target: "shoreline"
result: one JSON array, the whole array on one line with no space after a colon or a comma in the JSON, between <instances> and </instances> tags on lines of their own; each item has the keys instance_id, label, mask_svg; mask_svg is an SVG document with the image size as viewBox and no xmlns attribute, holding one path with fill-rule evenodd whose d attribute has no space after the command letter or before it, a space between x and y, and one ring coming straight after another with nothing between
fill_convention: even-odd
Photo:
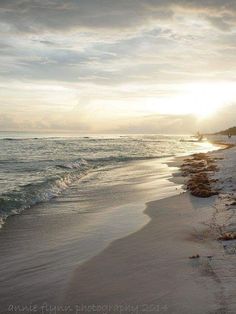
<instances>
[{"instance_id":1,"label":"shoreline","mask_svg":"<svg viewBox=\"0 0 236 314\"><path fill-rule=\"evenodd\" d=\"M177 185L166 180L171 176L172 169L159 161L141 161L129 163L122 167L110 169L105 176L106 180L99 181L99 189L91 176L89 193L94 196L89 202L89 211L77 211L85 203L78 203L86 197L88 192L87 185L79 183L79 192L76 188L70 198L62 196L49 202L35 207L11 218L1 231L1 241L0 245L1 255L1 270L0 275L2 279L0 286L1 293L0 312L6 314L8 304L27 305L31 299L33 304L42 305L45 301L49 304L58 304L64 295L69 279L78 265L83 263L107 248L112 241L122 238L138 230L149 221L149 217L143 214L145 203L150 199L154 200L157 196L155 186L159 186L158 197L163 198L167 195L175 195ZM108 178L112 183L115 179L119 184L107 184ZM94 177L100 174L95 172ZM67 211L64 210L66 204ZM24 290L24 295L20 292Z\"/></svg>"},{"instance_id":2,"label":"shoreline","mask_svg":"<svg viewBox=\"0 0 236 314\"><path fill-rule=\"evenodd\" d=\"M69 286L64 303L78 308L81 313L88 312L90 304L94 305L95 312L101 312L101 305L107 305L105 313L130 313L131 308L136 309L136 313L144 312L143 305L151 306L148 312L173 313L231 313L231 307L235 310L232 296L225 295L225 280L223 266L224 247L216 240L214 230L209 230L207 223L214 217L216 196L202 199L191 196L189 191L179 195L146 203L145 212L151 219L144 227L131 235L112 242L104 251L78 267ZM216 143L227 147L208 153L213 154L235 146L230 144ZM173 290L173 285L177 288L178 292ZM190 260L197 255L200 257ZM184 279L179 278L180 273ZM178 176L172 181L178 180ZM85 306L84 310L80 306Z\"/></svg>"},{"instance_id":3,"label":"shoreline","mask_svg":"<svg viewBox=\"0 0 236 314\"><path fill-rule=\"evenodd\" d=\"M63 194L64 190L64 189L63 188L56 196L52 196L46 200L39 201L37 202L18 209L13 213L4 214L7 216L0 217L0 233L2 228L5 228L9 221L13 218L18 216L19 215L23 214L29 210L42 204L50 203L50 202L59 197ZM152 160L162 161L161 162L162 164L166 164L168 166L172 164L173 164L174 167L174 163L173 161L169 162L170 161L164 162L165 159L174 158L174 160L186 157L191 155L186 154L188 155L183 155L183 157L170 156L166 157L166 156L154 158ZM221 143L215 142L216 143L208 141L212 144L225 147L224 149L229 148L224 146L230 145L230 144ZM91 174L89 172L84 174L79 180L83 180L84 179ZM68 185L68 186L65 190L68 190L71 186L72 185ZM149 159L144 159L144 161L149 161Z\"/></svg>"},{"instance_id":4,"label":"shoreline","mask_svg":"<svg viewBox=\"0 0 236 314\"><path fill-rule=\"evenodd\" d=\"M232 148L236 146L236 144L232 143L226 143L215 141L208 141L211 143L215 145L224 146L221 148L217 149L217 151L228 149Z\"/></svg>"}]
</instances>

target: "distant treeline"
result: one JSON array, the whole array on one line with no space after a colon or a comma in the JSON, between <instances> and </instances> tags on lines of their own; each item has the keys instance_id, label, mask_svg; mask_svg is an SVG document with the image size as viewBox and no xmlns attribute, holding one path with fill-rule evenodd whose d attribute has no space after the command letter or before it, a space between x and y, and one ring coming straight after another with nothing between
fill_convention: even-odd
<instances>
[{"instance_id":1,"label":"distant treeline","mask_svg":"<svg viewBox=\"0 0 236 314\"><path fill-rule=\"evenodd\" d=\"M233 127L229 128L225 130L215 133L217 135L218 134L222 135L226 135L231 134L232 135L236 135L236 127Z\"/></svg>"}]
</instances>

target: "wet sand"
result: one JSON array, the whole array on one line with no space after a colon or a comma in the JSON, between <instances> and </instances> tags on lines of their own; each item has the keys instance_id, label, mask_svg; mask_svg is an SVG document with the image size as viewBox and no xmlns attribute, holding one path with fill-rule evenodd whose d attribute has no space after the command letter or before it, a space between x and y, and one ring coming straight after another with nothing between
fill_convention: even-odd
<instances>
[{"instance_id":1,"label":"wet sand","mask_svg":"<svg viewBox=\"0 0 236 314\"><path fill-rule=\"evenodd\" d=\"M138 309L137 313L144 313L146 305L152 313L215 313L219 310L226 310L222 293L222 288L213 269L214 257L220 248L214 240L206 235L207 227L202 225L202 221L208 218L213 214L214 210L211 206L214 199L197 199L186 193L173 197L148 203L145 213L151 217L151 221L141 230L125 238L114 242L103 252L78 268L71 281L64 303L82 309L95 304L97 313L102 305L111 308L110 313L120 313L116 308L120 306L124 313L132 312L128 308ZM190 259L189 257L199 253L200 259Z\"/></svg>"}]
</instances>

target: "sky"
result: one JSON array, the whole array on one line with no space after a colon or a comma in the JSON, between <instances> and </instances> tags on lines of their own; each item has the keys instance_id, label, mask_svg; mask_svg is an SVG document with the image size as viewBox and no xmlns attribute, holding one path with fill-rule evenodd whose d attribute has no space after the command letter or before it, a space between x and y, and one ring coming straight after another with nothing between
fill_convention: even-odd
<instances>
[{"instance_id":1,"label":"sky","mask_svg":"<svg viewBox=\"0 0 236 314\"><path fill-rule=\"evenodd\" d=\"M31 131L58 131L88 133L189 133L199 131L209 132L219 130L235 125L236 109L236 0L51 0L0 0L0 130Z\"/></svg>"}]
</instances>

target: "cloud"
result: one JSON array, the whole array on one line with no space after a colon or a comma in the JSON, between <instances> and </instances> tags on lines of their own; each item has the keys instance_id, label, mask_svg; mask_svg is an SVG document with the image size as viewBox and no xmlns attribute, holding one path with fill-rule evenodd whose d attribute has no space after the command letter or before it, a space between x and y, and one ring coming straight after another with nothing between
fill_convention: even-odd
<instances>
[{"instance_id":1,"label":"cloud","mask_svg":"<svg viewBox=\"0 0 236 314\"><path fill-rule=\"evenodd\" d=\"M182 93L184 84L204 82L235 82L236 60L236 0L137 0L44 0L0 0L0 28L1 32L0 59L1 64L0 73L0 106L4 116L1 121L13 126L13 122L7 119L14 116L17 128L18 120L13 113L17 113L28 127L36 128L77 128L79 122L82 129L93 130L95 121L88 118L89 111L96 112L98 128L106 121L108 113L114 118L115 112L120 123L114 123L116 129L158 130L157 125L163 126L171 121L170 130L179 129L181 125L186 124L185 130L192 129L188 122L193 120L182 117L148 117L149 112L145 113L140 121L136 118L137 111L147 110L148 99L152 99L153 103L160 102L164 98L170 98ZM121 125L122 115L127 116L133 112L135 116L130 116L131 124ZM72 110L78 102L84 109L77 112ZM85 99L89 99L89 104L85 105Z\"/></svg>"},{"instance_id":2,"label":"cloud","mask_svg":"<svg viewBox=\"0 0 236 314\"><path fill-rule=\"evenodd\" d=\"M200 126L205 132L215 132L223 130L231 127L236 125L235 119L236 115L236 103L234 103L218 110L217 112L206 120L201 121Z\"/></svg>"},{"instance_id":3,"label":"cloud","mask_svg":"<svg viewBox=\"0 0 236 314\"><path fill-rule=\"evenodd\" d=\"M197 120L195 116L191 115L181 115L177 116L171 115L152 115L148 116L139 117L130 121L123 121L120 125L116 126L109 131L112 133L129 133L138 134L140 133L153 134L157 133L162 134L184 134L195 133L198 128L197 124Z\"/></svg>"},{"instance_id":4,"label":"cloud","mask_svg":"<svg viewBox=\"0 0 236 314\"><path fill-rule=\"evenodd\" d=\"M6 130L10 129L17 130L19 125L18 124L14 119L12 116L13 115L4 114L0 114L0 131Z\"/></svg>"},{"instance_id":5,"label":"cloud","mask_svg":"<svg viewBox=\"0 0 236 314\"><path fill-rule=\"evenodd\" d=\"M92 30L106 30L111 31L121 29L146 27L150 23L157 23L162 20L170 20L176 12L176 8L182 10L189 10L196 13L200 12L212 17L209 20L216 26L227 24L224 20L220 22L220 15L224 16L226 13L231 14L236 11L236 5L234 0L221 0L217 1L213 0L204 1L194 0L148 0L144 1L140 0L118 0L72 0L68 1L54 0L47 0L43 1L35 0L16 0L14 1L1 1L1 22L4 30L26 33L39 33L49 31L60 31L83 30L87 29Z\"/></svg>"}]
</instances>

